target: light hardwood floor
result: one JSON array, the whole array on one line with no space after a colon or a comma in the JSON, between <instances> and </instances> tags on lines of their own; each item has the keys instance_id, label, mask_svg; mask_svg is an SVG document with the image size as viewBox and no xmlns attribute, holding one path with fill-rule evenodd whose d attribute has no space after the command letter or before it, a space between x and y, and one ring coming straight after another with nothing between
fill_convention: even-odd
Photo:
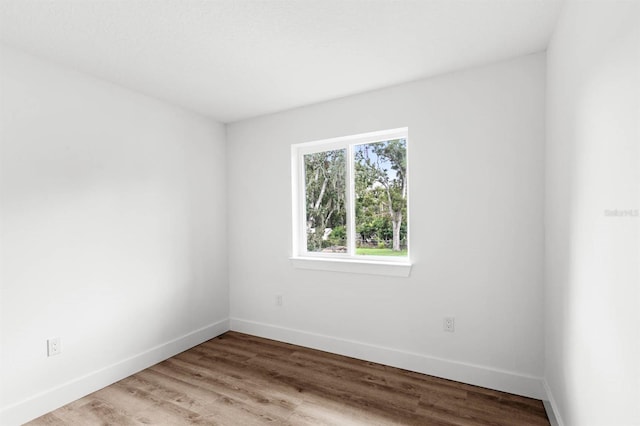
<instances>
[{"instance_id":1,"label":"light hardwood floor","mask_svg":"<svg viewBox=\"0 0 640 426\"><path fill-rule=\"evenodd\" d=\"M152 424L177 425L192 424L215 425L395 425L485 426L490 425L550 425L540 401L433 377L359 360L234 332L229 332L32 421L28 425L129 425Z\"/></svg>"}]
</instances>

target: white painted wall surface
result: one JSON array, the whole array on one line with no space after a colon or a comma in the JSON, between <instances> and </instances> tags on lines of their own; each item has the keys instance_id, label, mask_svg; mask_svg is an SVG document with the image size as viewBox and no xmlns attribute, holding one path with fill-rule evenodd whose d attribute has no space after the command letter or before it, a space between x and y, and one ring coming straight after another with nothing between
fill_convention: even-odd
<instances>
[{"instance_id":1,"label":"white painted wall surface","mask_svg":"<svg viewBox=\"0 0 640 426\"><path fill-rule=\"evenodd\" d=\"M546 179L546 366L545 379L555 412L565 426L617 426L640 425L640 217L614 217L605 215L605 210L640 210L640 2L574 2L566 3L548 52Z\"/></svg>"},{"instance_id":2,"label":"white painted wall surface","mask_svg":"<svg viewBox=\"0 0 640 426\"><path fill-rule=\"evenodd\" d=\"M433 374L542 398L543 351L543 190L545 55L535 55L228 125L228 168L229 268L232 328ZM291 197L290 144L405 126L409 127L409 149L412 273L409 279L296 269L291 267ZM443 333L444 316L456 316L456 333ZM283 307L276 306L276 294L283 294Z\"/></svg>"},{"instance_id":3,"label":"white painted wall surface","mask_svg":"<svg viewBox=\"0 0 640 426\"><path fill-rule=\"evenodd\" d=\"M228 327L228 296L226 238L226 210L225 127L195 114L4 48L0 51L1 185L1 275L0 292L1 371L0 424L20 423L222 332ZM62 354L47 359L45 339L55 336L62 338Z\"/></svg>"}]
</instances>

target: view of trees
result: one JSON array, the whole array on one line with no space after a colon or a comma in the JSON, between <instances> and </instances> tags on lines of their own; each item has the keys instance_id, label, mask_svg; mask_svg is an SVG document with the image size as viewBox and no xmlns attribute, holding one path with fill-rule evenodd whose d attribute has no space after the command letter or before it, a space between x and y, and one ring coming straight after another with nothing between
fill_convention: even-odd
<instances>
[{"instance_id":1,"label":"view of trees","mask_svg":"<svg viewBox=\"0 0 640 426\"><path fill-rule=\"evenodd\" d=\"M356 243L358 254L401 254L406 249L407 227L407 186L406 163L406 140L399 139L354 146L354 163ZM307 232L307 251L346 251L347 225L347 213L346 149L341 149L304 155L305 175Z\"/></svg>"},{"instance_id":2,"label":"view of trees","mask_svg":"<svg viewBox=\"0 0 640 426\"><path fill-rule=\"evenodd\" d=\"M346 244L346 192L346 149L309 154L304 156L305 170L306 200L307 234L307 251L319 251L333 244L342 246ZM331 229L334 235L336 230L342 229L342 238L336 241L335 235L329 240L322 240L326 229Z\"/></svg>"},{"instance_id":3,"label":"view of trees","mask_svg":"<svg viewBox=\"0 0 640 426\"><path fill-rule=\"evenodd\" d=\"M407 198L406 160L406 141L402 139L361 145L356 146L355 155L356 231L364 241L392 239L392 251L401 251L404 240L406 246Z\"/></svg>"}]
</instances>

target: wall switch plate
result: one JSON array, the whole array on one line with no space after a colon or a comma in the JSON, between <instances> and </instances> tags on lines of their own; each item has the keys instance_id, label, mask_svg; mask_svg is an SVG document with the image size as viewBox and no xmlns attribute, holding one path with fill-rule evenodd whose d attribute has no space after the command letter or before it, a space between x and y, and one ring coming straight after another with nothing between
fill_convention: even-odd
<instances>
[{"instance_id":1,"label":"wall switch plate","mask_svg":"<svg viewBox=\"0 0 640 426\"><path fill-rule=\"evenodd\" d=\"M282 306L283 304L283 295L279 294L277 295L276 296L276 305L278 306Z\"/></svg>"},{"instance_id":2,"label":"wall switch plate","mask_svg":"<svg viewBox=\"0 0 640 426\"><path fill-rule=\"evenodd\" d=\"M454 332L455 330L455 318L453 317L445 317L443 323L443 327L444 331L450 332Z\"/></svg>"},{"instance_id":3,"label":"wall switch plate","mask_svg":"<svg viewBox=\"0 0 640 426\"><path fill-rule=\"evenodd\" d=\"M47 340L47 356L49 357L60 354L61 352L61 340L59 337L55 337Z\"/></svg>"}]
</instances>

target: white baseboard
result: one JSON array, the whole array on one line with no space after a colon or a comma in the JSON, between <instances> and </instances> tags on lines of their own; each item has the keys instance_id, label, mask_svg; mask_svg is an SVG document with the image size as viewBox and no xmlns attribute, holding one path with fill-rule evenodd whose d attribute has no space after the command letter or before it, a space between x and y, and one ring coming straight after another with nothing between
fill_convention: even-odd
<instances>
[{"instance_id":1,"label":"white baseboard","mask_svg":"<svg viewBox=\"0 0 640 426\"><path fill-rule=\"evenodd\" d=\"M554 398L551 390L546 380L543 378L543 387L546 395L543 401L546 412L550 422L551 426L564 426L557 404Z\"/></svg>"},{"instance_id":2,"label":"white baseboard","mask_svg":"<svg viewBox=\"0 0 640 426\"><path fill-rule=\"evenodd\" d=\"M448 379L479 386L538 399L544 400L546 396L543 387L541 378L474 364L458 362L400 350L298 330L236 318L230 318L230 325L231 330L347 356Z\"/></svg>"},{"instance_id":3,"label":"white baseboard","mask_svg":"<svg viewBox=\"0 0 640 426\"><path fill-rule=\"evenodd\" d=\"M164 360L221 334L229 330L229 319L224 319L152 348L146 351L67 382L9 406L0 409L0 424L7 426L20 425L69 403Z\"/></svg>"}]
</instances>

